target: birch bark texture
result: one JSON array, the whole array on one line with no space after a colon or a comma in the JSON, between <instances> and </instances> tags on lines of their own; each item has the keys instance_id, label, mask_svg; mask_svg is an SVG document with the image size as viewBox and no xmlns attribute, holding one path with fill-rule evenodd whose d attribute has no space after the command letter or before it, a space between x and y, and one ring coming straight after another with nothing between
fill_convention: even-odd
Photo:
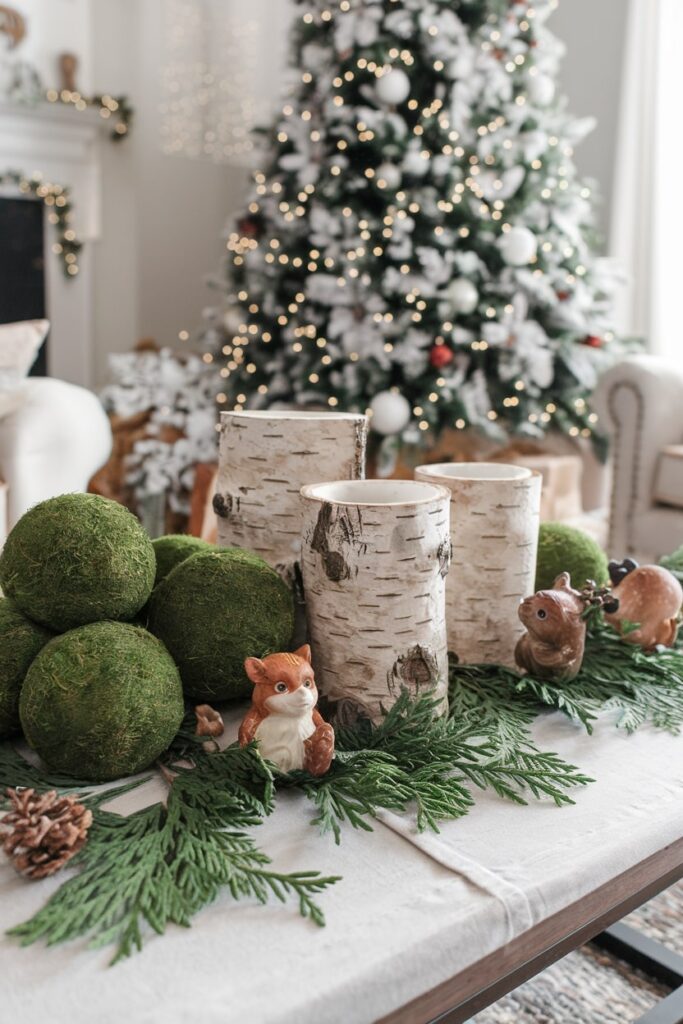
<instances>
[{"instance_id":1,"label":"birch bark texture","mask_svg":"<svg viewBox=\"0 0 683 1024\"><path fill-rule=\"evenodd\" d=\"M534 592L539 527L542 477L526 467L493 463L442 464L419 466L415 472L416 479L447 487L450 492L450 523L453 561L446 589L448 648L462 664L497 663L516 670L514 655L515 645L525 630L517 614L521 600Z\"/></svg>"},{"instance_id":2,"label":"birch bark texture","mask_svg":"<svg viewBox=\"0 0 683 1024\"><path fill-rule=\"evenodd\" d=\"M302 552L302 567L309 637L318 687L335 705L335 716L339 722L350 722L362 716L377 722L382 718L381 707L389 708L406 688L412 695L432 689L447 711L448 665L445 610L445 580L450 564L449 492L442 487L408 481L371 480L310 485L302 489L305 507Z\"/></svg>"},{"instance_id":3,"label":"birch bark texture","mask_svg":"<svg viewBox=\"0 0 683 1024\"><path fill-rule=\"evenodd\" d=\"M368 420L361 414L269 410L222 413L221 420L219 467L214 507L217 516L219 545L245 548L256 552L291 582L294 566L300 558L303 505L300 493L302 486L332 476L341 480L364 479Z\"/></svg>"}]
</instances>

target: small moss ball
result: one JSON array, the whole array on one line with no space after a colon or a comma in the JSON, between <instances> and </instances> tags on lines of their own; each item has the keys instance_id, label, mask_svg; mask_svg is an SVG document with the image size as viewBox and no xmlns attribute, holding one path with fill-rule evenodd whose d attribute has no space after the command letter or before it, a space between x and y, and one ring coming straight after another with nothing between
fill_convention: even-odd
<instances>
[{"instance_id":1,"label":"small moss ball","mask_svg":"<svg viewBox=\"0 0 683 1024\"><path fill-rule=\"evenodd\" d=\"M600 584L608 583L609 577L607 556L596 541L579 529L559 523L542 523L539 532L539 542L535 585L537 590L547 589L551 588L556 577L565 571L570 573L573 585L579 590L589 578Z\"/></svg>"},{"instance_id":2,"label":"small moss ball","mask_svg":"<svg viewBox=\"0 0 683 1024\"><path fill-rule=\"evenodd\" d=\"M168 576L172 569L196 553L214 550L214 545L200 538L188 535L166 535L152 541L156 559L156 568L155 587Z\"/></svg>"},{"instance_id":3,"label":"small moss ball","mask_svg":"<svg viewBox=\"0 0 683 1024\"><path fill-rule=\"evenodd\" d=\"M155 579L156 563L152 542L136 518L120 504L95 495L73 493L53 498L37 505L24 515L10 533L0 559L0 583L4 592L28 618L59 632L96 621L133 618L148 600Z\"/></svg>"},{"instance_id":4,"label":"small moss ball","mask_svg":"<svg viewBox=\"0 0 683 1024\"><path fill-rule=\"evenodd\" d=\"M19 708L19 698L22 685L29 668L35 658L54 634L29 620L8 599L0 599L0 739L10 736L20 731Z\"/></svg>"},{"instance_id":5,"label":"small moss ball","mask_svg":"<svg viewBox=\"0 0 683 1024\"><path fill-rule=\"evenodd\" d=\"M176 666L161 642L146 631L131 625L117 622L101 622L78 628L55 638L43 648L29 669L21 693L19 707L21 723L27 740L49 768L80 778L100 782L114 779L143 770L169 746L181 723L184 711L181 680Z\"/></svg>"},{"instance_id":6,"label":"small moss ball","mask_svg":"<svg viewBox=\"0 0 683 1024\"><path fill-rule=\"evenodd\" d=\"M217 549L210 552L197 554L179 564L155 591L151 603L149 628L165 643L179 667L186 695L195 700L211 700L234 699L250 695L252 688L244 672L243 661L248 656L262 657L269 652L287 650L293 630L294 612L292 593L275 571L263 560L252 553L238 549Z\"/></svg>"}]
</instances>

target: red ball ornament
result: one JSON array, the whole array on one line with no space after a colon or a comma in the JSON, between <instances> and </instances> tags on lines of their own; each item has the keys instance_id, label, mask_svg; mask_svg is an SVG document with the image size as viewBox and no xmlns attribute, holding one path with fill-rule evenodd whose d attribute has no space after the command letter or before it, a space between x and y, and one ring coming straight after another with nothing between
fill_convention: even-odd
<instances>
[{"instance_id":1,"label":"red ball ornament","mask_svg":"<svg viewBox=\"0 0 683 1024\"><path fill-rule=\"evenodd\" d=\"M603 338L593 335L589 335L583 340L583 344L589 347L598 348L602 348L604 344Z\"/></svg>"},{"instance_id":2,"label":"red ball ornament","mask_svg":"<svg viewBox=\"0 0 683 1024\"><path fill-rule=\"evenodd\" d=\"M454 353L446 344L435 344L431 349L429 355L430 362L433 367L439 369L444 368L452 362L454 358Z\"/></svg>"}]
</instances>

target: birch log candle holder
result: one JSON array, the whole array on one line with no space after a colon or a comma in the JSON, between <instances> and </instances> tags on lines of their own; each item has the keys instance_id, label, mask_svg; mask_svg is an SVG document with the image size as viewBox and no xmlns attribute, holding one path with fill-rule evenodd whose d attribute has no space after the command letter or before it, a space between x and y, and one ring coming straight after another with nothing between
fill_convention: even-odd
<instances>
[{"instance_id":1,"label":"birch log candle holder","mask_svg":"<svg viewBox=\"0 0 683 1024\"><path fill-rule=\"evenodd\" d=\"M445 579L450 564L449 493L444 487L408 481L364 481L324 483L303 487L304 519L302 550L302 567L309 635L318 688L335 706L337 721L351 721L360 716L379 721L382 707L389 708L406 688L412 695L432 689L447 709L448 668L445 611Z\"/></svg>"},{"instance_id":2,"label":"birch log candle holder","mask_svg":"<svg viewBox=\"0 0 683 1024\"><path fill-rule=\"evenodd\" d=\"M415 472L416 479L447 487L451 494L451 514L452 566L446 589L448 647L463 664L496 663L515 669L514 654L516 643L525 630L518 617L518 608L522 599L534 593L540 514L542 476L525 467L492 463L443 463L418 467Z\"/></svg>"},{"instance_id":3,"label":"birch log candle holder","mask_svg":"<svg viewBox=\"0 0 683 1024\"><path fill-rule=\"evenodd\" d=\"M365 472L367 417L359 414L323 412L266 410L262 411L224 412L221 416L219 467L214 507L217 516L219 545L246 548L259 554L289 582L293 581L301 547L302 511L301 486L331 475L341 480L363 479Z\"/></svg>"}]
</instances>

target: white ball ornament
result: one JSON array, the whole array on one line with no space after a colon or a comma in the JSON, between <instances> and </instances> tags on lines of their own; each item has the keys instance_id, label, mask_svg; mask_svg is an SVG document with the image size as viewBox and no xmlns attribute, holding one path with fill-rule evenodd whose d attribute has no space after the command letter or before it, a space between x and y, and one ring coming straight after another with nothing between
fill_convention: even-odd
<instances>
[{"instance_id":1,"label":"white ball ornament","mask_svg":"<svg viewBox=\"0 0 683 1024\"><path fill-rule=\"evenodd\" d=\"M537 238L531 230L523 226L515 226L501 236L499 243L500 250L504 260L509 266L523 266L529 264L536 256L538 245Z\"/></svg>"},{"instance_id":2,"label":"white ball ornament","mask_svg":"<svg viewBox=\"0 0 683 1024\"><path fill-rule=\"evenodd\" d=\"M378 78L375 87L375 93L380 102L387 105L397 105L405 101L411 93L411 83L407 74L401 68L393 68Z\"/></svg>"},{"instance_id":3,"label":"white ball ornament","mask_svg":"<svg viewBox=\"0 0 683 1024\"><path fill-rule=\"evenodd\" d=\"M384 391L377 394L370 403L370 408L372 413L371 424L373 430L382 435L392 435L400 433L409 423L411 415L411 406L403 395L390 391Z\"/></svg>"},{"instance_id":4,"label":"white ball ornament","mask_svg":"<svg viewBox=\"0 0 683 1024\"><path fill-rule=\"evenodd\" d=\"M384 187L392 191L397 190L401 184L402 176L400 168L392 163L386 162L379 165L376 171L376 182L379 187Z\"/></svg>"},{"instance_id":5,"label":"white ball ornament","mask_svg":"<svg viewBox=\"0 0 683 1024\"><path fill-rule=\"evenodd\" d=\"M477 289L472 282L465 278L456 278L450 284L447 289L447 298L450 305L454 312L467 315L473 312L477 307L479 300L479 294Z\"/></svg>"}]
</instances>

